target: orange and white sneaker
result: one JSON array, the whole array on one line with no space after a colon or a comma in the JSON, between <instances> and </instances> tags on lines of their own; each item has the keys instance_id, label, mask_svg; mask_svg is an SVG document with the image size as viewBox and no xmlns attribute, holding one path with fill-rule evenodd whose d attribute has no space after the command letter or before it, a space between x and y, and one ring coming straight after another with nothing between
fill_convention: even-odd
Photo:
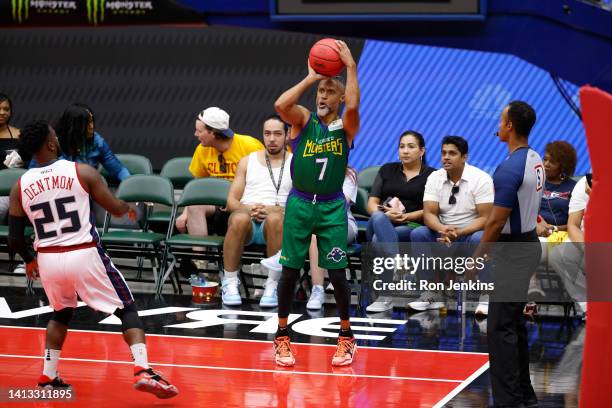
<instances>
[{"instance_id":1,"label":"orange and white sneaker","mask_svg":"<svg viewBox=\"0 0 612 408\"><path fill-rule=\"evenodd\" d=\"M294 366L295 362L294 354L296 354L290 342L289 336L283 336L275 338L274 342L275 356L275 360L277 365L287 367Z\"/></svg>"},{"instance_id":2,"label":"orange and white sneaker","mask_svg":"<svg viewBox=\"0 0 612 408\"><path fill-rule=\"evenodd\" d=\"M171 398L177 395L178 391L177 387L171 384L162 377L160 373L156 373L152 368L145 369L141 367L135 367L134 372L134 384L133 386L135 390L151 393L161 399L166 399Z\"/></svg>"},{"instance_id":3,"label":"orange and white sneaker","mask_svg":"<svg viewBox=\"0 0 612 408\"><path fill-rule=\"evenodd\" d=\"M337 348L332 360L332 366L345 366L351 364L355 355L357 347L356 346L356 341L354 337L349 337L339 336L338 339Z\"/></svg>"}]
</instances>

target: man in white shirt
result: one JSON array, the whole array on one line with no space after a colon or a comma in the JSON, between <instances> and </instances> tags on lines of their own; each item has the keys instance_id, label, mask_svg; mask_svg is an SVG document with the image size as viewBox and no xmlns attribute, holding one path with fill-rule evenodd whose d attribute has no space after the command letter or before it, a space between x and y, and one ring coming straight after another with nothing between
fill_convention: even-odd
<instances>
[{"instance_id":1,"label":"man in white shirt","mask_svg":"<svg viewBox=\"0 0 612 408\"><path fill-rule=\"evenodd\" d=\"M561 244L555 246L550 250L549 257L549 263L561 278L567 292L574 301L576 301L583 314L586 314L587 309L586 296L586 280L584 260L584 250L583 246L584 238L584 215L588 202L591 189L586 177L582 177L576 184L573 189L569 205L569 212L567 226L568 236L568 240Z\"/></svg>"},{"instance_id":2,"label":"man in white shirt","mask_svg":"<svg viewBox=\"0 0 612 408\"><path fill-rule=\"evenodd\" d=\"M441 159L443 168L434 172L428 177L423 197L423 217L425 226L417 228L411 232L413 257L423 254L427 257L432 255L434 249L439 253L438 248L431 247L436 241L452 249L454 243L463 243L462 248L467 256L480 242L485 222L493 206L494 192L492 178L485 172L467 163L468 153L468 142L460 136L447 136L442 140ZM440 294L425 291L417 301L412 302L408 305L416 310L438 309L444 306ZM488 295L483 295L476 310L477 314L487 315L488 311ZM419 277L430 282L435 282L435 271L422 269ZM481 282L489 282L491 278L481 271Z\"/></svg>"},{"instance_id":3,"label":"man in white shirt","mask_svg":"<svg viewBox=\"0 0 612 408\"><path fill-rule=\"evenodd\" d=\"M241 257L245 246L253 244L266 245L266 252L269 257L281 249L283 227L284 209L288 194L292 186L290 165L292 154L286 151L287 135L287 126L276 114L264 121L263 132L264 150L254 152L240 160L228 195L227 208L231 213L228 224L228 230L225 236L223 252L224 274L221 291L223 304L233 306L241 304L238 275ZM264 293L260 301L260 307L277 307L276 289L281 272L270 271L265 286Z\"/></svg>"}]
</instances>

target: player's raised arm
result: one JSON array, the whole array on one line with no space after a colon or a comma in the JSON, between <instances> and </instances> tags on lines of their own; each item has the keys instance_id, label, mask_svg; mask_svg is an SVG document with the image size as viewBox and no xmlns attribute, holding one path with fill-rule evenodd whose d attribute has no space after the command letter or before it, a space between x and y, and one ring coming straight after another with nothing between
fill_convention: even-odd
<instances>
[{"instance_id":1,"label":"player's raised arm","mask_svg":"<svg viewBox=\"0 0 612 408\"><path fill-rule=\"evenodd\" d=\"M300 97L313 85L326 77L316 73L307 62L308 70L308 74L304 79L281 95L276 101L274 105L277 112L285 122L289 123L292 127L292 136L298 134L308 120L310 112L304 107L298 104Z\"/></svg>"},{"instance_id":2,"label":"player's raised arm","mask_svg":"<svg viewBox=\"0 0 612 408\"><path fill-rule=\"evenodd\" d=\"M77 168L80 179L92 198L100 205L114 216L122 216L132 209L127 203L115 197L104 182L98 171L89 165L79 163Z\"/></svg>"},{"instance_id":3,"label":"player's raised arm","mask_svg":"<svg viewBox=\"0 0 612 408\"><path fill-rule=\"evenodd\" d=\"M343 115L343 124L346 134L348 142L351 144L359 129L360 125L359 109L360 101L360 92L357 77L357 66L347 45L344 41L339 40L335 41L339 48L339 54L342 61L346 65L347 76L344 103L345 107Z\"/></svg>"}]
</instances>

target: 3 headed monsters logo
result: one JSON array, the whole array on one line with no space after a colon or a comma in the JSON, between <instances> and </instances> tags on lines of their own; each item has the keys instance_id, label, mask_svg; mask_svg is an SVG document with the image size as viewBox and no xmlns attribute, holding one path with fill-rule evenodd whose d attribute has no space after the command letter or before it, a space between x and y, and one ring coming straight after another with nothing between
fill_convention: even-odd
<instances>
[{"instance_id":1,"label":"3 headed monsters logo","mask_svg":"<svg viewBox=\"0 0 612 408\"><path fill-rule=\"evenodd\" d=\"M327 255L327 259L333 261L337 263L341 261L345 258L346 258L346 252L341 249L337 247L334 247Z\"/></svg>"}]
</instances>

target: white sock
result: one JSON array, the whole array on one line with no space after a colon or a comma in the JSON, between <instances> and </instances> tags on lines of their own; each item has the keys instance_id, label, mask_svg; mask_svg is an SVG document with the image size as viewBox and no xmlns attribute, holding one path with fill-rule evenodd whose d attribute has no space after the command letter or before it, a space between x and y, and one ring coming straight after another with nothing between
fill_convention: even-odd
<instances>
[{"instance_id":1,"label":"white sock","mask_svg":"<svg viewBox=\"0 0 612 408\"><path fill-rule=\"evenodd\" d=\"M268 273L268 280L277 282L279 281L281 276L282 270L272 271L274 270L269 270Z\"/></svg>"},{"instance_id":2,"label":"white sock","mask_svg":"<svg viewBox=\"0 0 612 408\"><path fill-rule=\"evenodd\" d=\"M149 369L148 361L146 345L143 343L138 343L130 346L131 351L132 355L135 365L141 367L145 369Z\"/></svg>"},{"instance_id":3,"label":"white sock","mask_svg":"<svg viewBox=\"0 0 612 408\"><path fill-rule=\"evenodd\" d=\"M224 269L224 278L227 279L233 278L238 279L238 271L235 271L231 272Z\"/></svg>"},{"instance_id":4,"label":"white sock","mask_svg":"<svg viewBox=\"0 0 612 408\"><path fill-rule=\"evenodd\" d=\"M61 350L49 349L45 349L44 363L43 374L50 378L50 379L54 379L57 375L57 367Z\"/></svg>"}]
</instances>

